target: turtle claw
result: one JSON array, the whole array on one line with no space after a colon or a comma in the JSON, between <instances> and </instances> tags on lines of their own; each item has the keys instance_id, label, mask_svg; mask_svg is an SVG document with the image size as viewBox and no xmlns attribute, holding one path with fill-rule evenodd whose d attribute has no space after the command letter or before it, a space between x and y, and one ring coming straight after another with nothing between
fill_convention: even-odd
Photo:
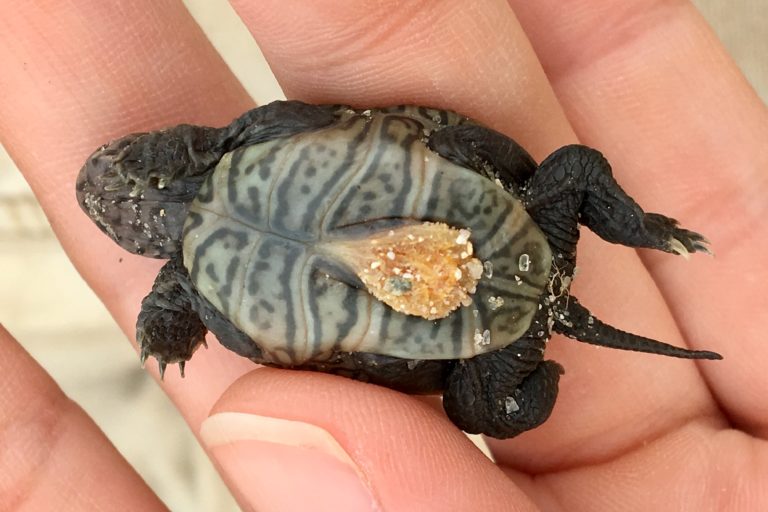
<instances>
[{"instance_id":1,"label":"turtle claw","mask_svg":"<svg viewBox=\"0 0 768 512\"><path fill-rule=\"evenodd\" d=\"M710 247L711 243L707 238L697 233L691 232L686 232L690 234L690 238L692 246L695 252L701 252L706 254L710 256L714 256L714 254Z\"/></svg>"},{"instance_id":2,"label":"turtle claw","mask_svg":"<svg viewBox=\"0 0 768 512\"><path fill-rule=\"evenodd\" d=\"M157 355L153 355L157 360L158 364L159 372L161 380L164 380L166 369L169 363L167 359L162 359ZM142 349L140 356L142 370L145 368L145 363L148 358L150 354L147 350ZM181 359L178 363L179 368L181 377L185 379L185 369L186 361Z\"/></svg>"},{"instance_id":3,"label":"turtle claw","mask_svg":"<svg viewBox=\"0 0 768 512\"><path fill-rule=\"evenodd\" d=\"M713 256L713 253L710 248L710 241L700 234L687 230L675 227L675 231L668 240L670 252L680 255L689 260L690 253L701 252Z\"/></svg>"},{"instance_id":4,"label":"turtle claw","mask_svg":"<svg viewBox=\"0 0 768 512\"><path fill-rule=\"evenodd\" d=\"M682 256L688 260L691 253L700 252L712 255L709 240L701 234L679 227L679 221L656 213L646 213L643 223L649 241L639 246L658 249Z\"/></svg>"},{"instance_id":5,"label":"turtle claw","mask_svg":"<svg viewBox=\"0 0 768 512\"><path fill-rule=\"evenodd\" d=\"M678 255L683 256L686 260L690 259L690 252L682 242L675 237L671 237L669 241L669 246L672 252Z\"/></svg>"}]
</instances>

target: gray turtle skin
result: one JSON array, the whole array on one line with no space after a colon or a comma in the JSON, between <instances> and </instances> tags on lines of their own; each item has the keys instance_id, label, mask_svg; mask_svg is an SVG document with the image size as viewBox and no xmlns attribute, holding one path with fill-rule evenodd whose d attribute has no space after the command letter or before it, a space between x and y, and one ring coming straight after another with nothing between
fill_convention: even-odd
<instances>
[{"instance_id":1,"label":"gray turtle skin","mask_svg":"<svg viewBox=\"0 0 768 512\"><path fill-rule=\"evenodd\" d=\"M335 105L316 106L297 102L276 102L248 112L222 129L184 125L157 132L132 134L99 148L86 162L75 186L81 207L107 235L132 253L168 259L143 305L136 327L143 360L151 355L158 359L162 374L167 364L189 360L210 329L226 347L256 362L279 367L329 372L411 393L442 393L446 414L464 431L506 439L541 424L552 413L562 366L543 357L551 332L596 345L684 358L721 359L718 353L683 349L616 329L599 321L570 294L580 223L610 242L683 254L708 250L706 239L662 215L644 212L616 183L606 160L594 149L576 145L559 149L538 166L516 142L453 112L410 106L363 110ZM338 258L338 245L363 242L426 222L439 223L471 233L475 257L486 264L469 298L443 318L429 319L397 311L374 296L348 264Z\"/></svg>"}]
</instances>

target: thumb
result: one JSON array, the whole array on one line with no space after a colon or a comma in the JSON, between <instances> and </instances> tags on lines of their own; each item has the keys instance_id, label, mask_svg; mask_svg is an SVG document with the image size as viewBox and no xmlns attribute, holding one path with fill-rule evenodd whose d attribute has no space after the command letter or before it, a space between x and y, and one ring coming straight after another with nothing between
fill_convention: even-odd
<instances>
[{"instance_id":1,"label":"thumb","mask_svg":"<svg viewBox=\"0 0 768 512\"><path fill-rule=\"evenodd\" d=\"M264 511L397 511L536 510L530 500L444 416L417 399L380 387L322 374L261 368L242 377L226 391L200 429L202 439L243 508Z\"/></svg>"}]
</instances>

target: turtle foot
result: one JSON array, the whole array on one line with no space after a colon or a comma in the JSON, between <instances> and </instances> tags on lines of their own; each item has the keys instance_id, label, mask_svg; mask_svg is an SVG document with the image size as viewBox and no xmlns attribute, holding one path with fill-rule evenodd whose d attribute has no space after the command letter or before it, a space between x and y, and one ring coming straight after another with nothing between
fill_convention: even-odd
<instances>
[{"instance_id":1,"label":"turtle foot","mask_svg":"<svg viewBox=\"0 0 768 512\"><path fill-rule=\"evenodd\" d=\"M679 227L678 221L660 214L650 213L645 215L644 225L648 232L665 241L660 249L670 253L680 255L688 259L691 253L700 252L705 253L709 255L713 255L710 246L710 241L701 234Z\"/></svg>"}]
</instances>

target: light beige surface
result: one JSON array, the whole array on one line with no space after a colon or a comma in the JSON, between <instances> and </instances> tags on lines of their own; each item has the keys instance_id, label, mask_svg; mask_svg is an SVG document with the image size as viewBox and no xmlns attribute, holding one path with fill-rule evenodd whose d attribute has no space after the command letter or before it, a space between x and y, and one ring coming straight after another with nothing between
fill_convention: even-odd
<instances>
[{"instance_id":1,"label":"light beige surface","mask_svg":"<svg viewBox=\"0 0 768 512\"><path fill-rule=\"evenodd\" d=\"M238 510L189 431L176 414L171 404L151 378L139 368L136 355L101 304L78 276L61 250L33 196L4 151L0 152L0 319L62 386L65 392L84 407L172 510L195 511ZM764 101L768 100L768 0L696 0L695 2L715 28ZM250 93L260 103L280 98L281 92L253 41L225 0L186 0L188 7Z\"/></svg>"}]
</instances>

